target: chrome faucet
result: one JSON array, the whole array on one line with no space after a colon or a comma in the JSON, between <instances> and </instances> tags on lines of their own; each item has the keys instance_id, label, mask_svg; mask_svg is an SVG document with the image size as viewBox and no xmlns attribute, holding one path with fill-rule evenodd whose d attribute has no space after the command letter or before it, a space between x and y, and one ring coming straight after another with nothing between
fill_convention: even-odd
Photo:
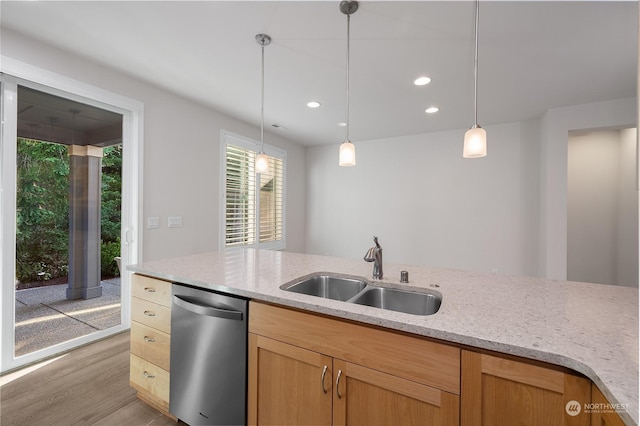
<instances>
[{"instance_id":1,"label":"chrome faucet","mask_svg":"<svg viewBox=\"0 0 640 426\"><path fill-rule=\"evenodd\" d=\"M374 236L373 241L374 239L375 247L370 248L364 256L364 260L368 262L374 262L373 269L373 279L383 279L383 271L382 252L382 248L378 241L378 237Z\"/></svg>"}]
</instances>

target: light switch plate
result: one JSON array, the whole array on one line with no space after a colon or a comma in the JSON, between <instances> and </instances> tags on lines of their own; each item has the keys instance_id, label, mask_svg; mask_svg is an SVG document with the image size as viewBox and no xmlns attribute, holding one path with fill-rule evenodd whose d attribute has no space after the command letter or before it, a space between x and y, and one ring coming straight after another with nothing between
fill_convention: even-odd
<instances>
[{"instance_id":1,"label":"light switch plate","mask_svg":"<svg viewBox=\"0 0 640 426\"><path fill-rule=\"evenodd\" d=\"M169 228L173 228L182 227L182 216L174 216L172 217L168 217L168 226Z\"/></svg>"},{"instance_id":2,"label":"light switch plate","mask_svg":"<svg viewBox=\"0 0 640 426\"><path fill-rule=\"evenodd\" d=\"M158 217L148 217L147 220L147 228L150 229L156 229L160 228L160 218Z\"/></svg>"}]
</instances>

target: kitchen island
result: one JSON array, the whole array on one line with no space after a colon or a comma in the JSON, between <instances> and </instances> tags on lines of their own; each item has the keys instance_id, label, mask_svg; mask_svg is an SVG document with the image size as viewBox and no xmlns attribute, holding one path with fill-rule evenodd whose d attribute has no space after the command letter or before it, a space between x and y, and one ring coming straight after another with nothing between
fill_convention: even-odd
<instances>
[{"instance_id":1,"label":"kitchen island","mask_svg":"<svg viewBox=\"0 0 640 426\"><path fill-rule=\"evenodd\" d=\"M385 279L370 284L420 290L435 290L442 294L442 304L436 315L418 316L284 291L280 287L301 277L321 272L368 278L371 274L371 264L359 260L273 251L243 249L209 253L132 265L126 269L141 275L227 293L277 305L399 331L457 345L505 354L565 367L589 378L611 403L624 407L618 414L626 424L638 424L638 290L624 287L560 281L385 263ZM400 284L400 273L404 270L409 271L409 284Z\"/></svg>"}]
</instances>

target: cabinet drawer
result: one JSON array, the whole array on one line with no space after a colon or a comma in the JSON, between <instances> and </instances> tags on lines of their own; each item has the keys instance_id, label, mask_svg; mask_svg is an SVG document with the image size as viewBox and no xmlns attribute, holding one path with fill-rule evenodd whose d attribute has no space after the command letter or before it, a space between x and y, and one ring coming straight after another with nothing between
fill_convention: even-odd
<instances>
[{"instance_id":1,"label":"cabinet drawer","mask_svg":"<svg viewBox=\"0 0 640 426\"><path fill-rule=\"evenodd\" d=\"M169 372L132 354L130 356L130 385L139 391L147 392L152 395L162 402L167 404L168 409L169 395L169 387L170 379Z\"/></svg>"},{"instance_id":2,"label":"cabinet drawer","mask_svg":"<svg viewBox=\"0 0 640 426\"><path fill-rule=\"evenodd\" d=\"M132 320L131 329L131 353L168 371L170 370L170 338L169 334L163 332Z\"/></svg>"},{"instance_id":3,"label":"cabinet drawer","mask_svg":"<svg viewBox=\"0 0 640 426\"><path fill-rule=\"evenodd\" d=\"M170 308L171 306L172 283L167 281L160 280L136 274L134 274L132 280L132 296L141 299L156 303Z\"/></svg>"},{"instance_id":4,"label":"cabinet drawer","mask_svg":"<svg viewBox=\"0 0 640 426\"><path fill-rule=\"evenodd\" d=\"M132 299L132 320L169 334L171 329L171 308L134 297Z\"/></svg>"}]
</instances>

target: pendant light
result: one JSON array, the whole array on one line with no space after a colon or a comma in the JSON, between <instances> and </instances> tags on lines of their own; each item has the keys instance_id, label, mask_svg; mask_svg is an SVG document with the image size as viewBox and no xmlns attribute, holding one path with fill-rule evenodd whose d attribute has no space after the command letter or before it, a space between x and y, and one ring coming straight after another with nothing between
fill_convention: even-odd
<instances>
[{"instance_id":1,"label":"pendant light","mask_svg":"<svg viewBox=\"0 0 640 426\"><path fill-rule=\"evenodd\" d=\"M358 1L353 1L343 0L340 4L340 11L347 16L347 44L346 91L346 140L340 145L339 162L340 166L356 166L355 147L349 138L349 128L350 124L349 113L350 109L349 100L349 74L350 52L350 16L358 10Z\"/></svg>"},{"instance_id":2,"label":"pendant light","mask_svg":"<svg viewBox=\"0 0 640 426\"><path fill-rule=\"evenodd\" d=\"M476 0L475 21L475 39L474 62L474 124L465 134L464 140L463 155L464 158L478 158L486 156L487 154L486 131L478 124L477 114L478 73L478 33L479 11L479 0Z\"/></svg>"},{"instance_id":3,"label":"pendant light","mask_svg":"<svg viewBox=\"0 0 640 426\"><path fill-rule=\"evenodd\" d=\"M268 156L264 152L264 72L264 47L271 43L271 37L265 34L257 34L255 37L257 43L261 45L262 55L261 91L261 152L256 156L255 163L255 167L256 173L266 173L269 168Z\"/></svg>"}]
</instances>

